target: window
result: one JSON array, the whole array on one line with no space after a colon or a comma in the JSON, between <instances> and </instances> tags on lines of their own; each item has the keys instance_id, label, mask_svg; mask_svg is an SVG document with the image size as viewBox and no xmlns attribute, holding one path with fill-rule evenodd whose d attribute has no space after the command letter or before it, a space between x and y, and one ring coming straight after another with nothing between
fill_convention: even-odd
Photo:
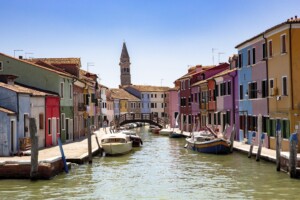
<instances>
[{"instance_id":1,"label":"window","mask_svg":"<svg viewBox=\"0 0 300 200\"><path fill-rule=\"evenodd\" d=\"M282 77L282 94L283 96L287 96L288 95L287 90L287 77Z\"/></svg>"},{"instance_id":2,"label":"window","mask_svg":"<svg viewBox=\"0 0 300 200\"><path fill-rule=\"evenodd\" d=\"M151 98L153 98L153 94L151 94Z\"/></svg>"},{"instance_id":3,"label":"window","mask_svg":"<svg viewBox=\"0 0 300 200\"><path fill-rule=\"evenodd\" d=\"M226 81L225 83L221 83L220 86L220 96L222 96L226 95Z\"/></svg>"},{"instance_id":4,"label":"window","mask_svg":"<svg viewBox=\"0 0 300 200\"><path fill-rule=\"evenodd\" d=\"M43 113L40 113L39 116L39 129L44 129L44 117Z\"/></svg>"},{"instance_id":5,"label":"window","mask_svg":"<svg viewBox=\"0 0 300 200\"><path fill-rule=\"evenodd\" d=\"M216 124L221 125L221 112L218 112L217 117L217 118L218 123Z\"/></svg>"},{"instance_id":6,"label":"window","mask_svg":"<svg viewBox=\"0 0 300 200\"><path fill-rule=\"evenodd\" d=\"M214 120L214 125L218 124L216 122L217 118L217 114L215 113L214 112L214 117L213 122Z\"/></svg>"},{"instance_id":7,"label":"window","mask_svg":"<svg viewBox=\"0 0 300 200\"><path fill-rule=\"evenodd\" d=\"M268 96L268 84L267 80L263 80L262 83L262 89L261 87L262 94L262 98L264 98Z\"/></svg>"},{"instance_id":8,"label":"window","mask_svg":"<svg viewBox=\"0 0 300 200\"><path fill-rule=\"evenodd\" d=\"M208 113L208 124L211 124L211 120L212 116L211 113Z\"/></svg>"},{"instance_id":9,"label":"window","mask_svg":"<svg viewBox=\"0 0 300 200\"><path fill-rule=\"evenodd\" d=\"M231 81L227 82L227 94L230 95L231 95Z\"/></svg>"},{"instance_id":10,"label":"window","mask_svg":"<svg viewBox=\"0 0 300 200\"><path fill-rule=\"evenodd\" d=\"M70 84L69 87L69 97L71 100L73 95L72 88L72 84Z\"/></svg>"},{"instance_id":11,"label":"window","mask_svg":"<svg viewBox=\"0 0 300 200\"><path fill-rule=\"evenodd\" d=\"M161 108L164 108L164 103L161 103Z\"/></svg>"},{"instance_id":12,"label":"window","mask_svg":"<svg viewBox=\"0 0 300 200\"><path fill-rule=\"evenodd\" d=\"M3 63L4 62L0 61L0 71L3 71Z\"/></svg>"},{"instance_id":13,"label":"window","mask_svg":"<svg viewBox=\"0 0 300 200\"><path fill-rule=\"evenodd\" d=\"M147 94L148 99L151 97L149 96L151 95Z\"/></svg>"},{"instance_id":14,"label":"window","mask_svg":"<svg viewBox=\"0 0 300 200\"><path fill-rule=\"evenodd\" d=\"M226 123L230 125L231 123L230 115L230 111L226 111Z\"/></svg>"},{"instance_id":15,"label":"window","mask_svg":"<svg viewBox=\"0 0 300 200\"><path fill-rule=\"evenodd\" d=\"M143 100L144 97L144 94L141 95Z\"/></svg>"},{"instance_id":16,"label":"window","mask_svg":"<svg viewBox=\"0 0 300 200\"><path fill-rule=\"evenodd\" d=\"M48 135L52 134L51 133L51 127L52 129L51 124L51 118L49 118L48 121Z\"/></svg>"},{"instance_id":17,"label":"window","mask_svg":"<svg viewBox=\"0 0 300 200\"><path fill-rule=\"evenodd\" d=\"M181 98L181 106L186 106L186 98Z\"/></svg>"},{"instance_id":18,"label":"window","mask_svg":"<svg viewBox=\"0 0 300 200\"><path fill-rule=\"evenodd\" d=\"M64 84L62 81L60 84L60 97L63 98L64 98Z\"/></svg>"},{"instance_id":19,"label":"window","mask_svg":"<svg viewBox=\"0 0 300 200\"><path fill-rule=\"evenodd\" d=\"M219 85L216 85L215 90L215 95L216 97L219 96Z\"/></svg>"},{"instance_id":20,"label":"window","mask_svg":"<svg viewBox=\"0 0 300 200\"><path fill-rule=\"evenodd\" d=\"M272 42L272 41L271 39L268 43L268 49L269 57L272 57L273 55Z\"/></svg>"},{"instance_id":21,"label":"window","mask_svg":"<svg viewBox=\"0 0 300 200\"><path fill-rule=\"evenodd\" d=\"M155 98L157 98L157 94L155 94Z\"/></svg>"},{"instance_id":22,"label":"window","mask_svg":"<svg viewBox=\"0 0 300 200\"><path fill-rule=\"evenodd\" d=\"M255 48L252 48L252 64L255 64L256 62L256 57L255 59L256 53L256 52Z\"/></svg>"},{"instance_id":23,"label":"window","mask_svg":"<svg viewBox=\"0 0 300 200\"><path fill-rule=\"evenodd\" d=\"M249 49L247 52L247 64L248 66L251 65L251 52Z\"/></svg>"},{"instance_id":24,"label":"window","mask_svg":"<svg viewBox=\"0 0 300 200\"><path fill-rule=\"evenodd\" d=\"M266 133L267 131L267 127L268 117L262 116L262 132Z\"/></svg>"},{"instance_id":25,"label":"window","mask_svg":"<svg viewBox=\"0 0 300 200\"><path fill-rule=\"evenodd\" d=\"M248 84L249 90L248 88L249 94L249 99L252 99L257 98L257 82L253 82Z\"/></svg>"},{"instance_id":26,"label":"window","mask_svg":"<svg viewBox=\"0 0 300 200\"><path fill-rule=\"evenodd\" d=\"M239 92L240 90L240 100L243 100L243 95L244 97L243 90L243 85L240 85Z\"/></svg>"},{"instance_id":27,"label":"window","mask_svg":"<svg viewBox=\"0 0 300 200\"><path fill-rule=\"evenodd\" d=\"M61 116L61 129L64 130L65 130L65 113L62 113Z\"/></svg>"},{"instance_id":28,"label":"window","mask_svg":"<svg viewBox=\"0 0 300 200\"><path fill-rule=\"evenodd\" d=\"M262 48L263 54L263 58L264 60L267 56L267 51L266 53L267 48L266 50L266 44L265 43L261 44L263 45Z\"/></svg>"},{"instance_id":29,"label":"window","mask_svg":"<svg viewBox=\"0 0 300 200\"><path fill-rule=\"evenodd\" d=\"M239 54L238 61L238 67L241 68L243 63L242 62L242 54Z\"/></svg>"},{"instance_id":30,"label":"window","mask_svg":"<svg viewBox=\"0 0 300 200\"><path fill-rule=\"evenodd\" d=\"M281 53L286 53L286 35L281 35Z\"/></svg>"},{"instance_id":31,"label":"window","mask_svg":"<svg viewBox=\"0 0 300 200\"><path fill-rule=\"evenodd\" d=\"M164 98L164 96L165 95L161 94L161 98Z\"/></svg>"}]
</instances>

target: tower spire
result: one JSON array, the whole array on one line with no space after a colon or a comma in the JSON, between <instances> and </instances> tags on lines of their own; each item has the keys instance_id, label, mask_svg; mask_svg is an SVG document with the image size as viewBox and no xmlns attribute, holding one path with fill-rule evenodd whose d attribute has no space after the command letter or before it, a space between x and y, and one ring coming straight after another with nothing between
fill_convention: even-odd
<instances>
[{"instance_id":1,"label":"tower spire","mask_svg":"<svg viewBox=\"0 0 300 200\"><path fill-rule=\"evenodd\" d=\"M131 81L130 66L130 58L127 49L126 44L127 43L123 42L122 53L121 51L120 61L119 66L120 64L120 69L121 73L120 77L121 81L121 86L127 85L131 85Z\"/></svg>"}]
</instances>

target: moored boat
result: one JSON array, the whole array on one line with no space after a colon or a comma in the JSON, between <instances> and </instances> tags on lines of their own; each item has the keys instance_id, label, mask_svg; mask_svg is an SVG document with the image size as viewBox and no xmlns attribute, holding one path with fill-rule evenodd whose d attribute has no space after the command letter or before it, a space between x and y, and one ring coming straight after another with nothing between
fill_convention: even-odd
<instances>
[{"instance_id":1,"label":"moored boat","mask_svg":"<svg viewBox=\"0 0 300 200\"><path fill-rule=\"evenodd\" d=\"M173 132L171 129L163 129L159 130L159 135L168 136Z\"/></svg>"},{"instance_id":2,"label":"moored boat","mask_svg":"<svg viewBox=\"0 0 300 200\"><path fill-rule=\"evenodd\" d=\"M220 154L226 154L231 153L231 143L230 141L223 138L219 138L215 137L215 135L208 133L205 131L204 131L197 135L193 135L192 137L188 138L186 138L187 143L186 146L189 149L199 152L203 153Z\"/></svg>"},{"instance_id":3,"label":"moored boat","mask_svg":"<svg viewBox=\"0 0 300 200\"><path fill-rule=\"evenodd\" d=\"M170 133L169 136L171 138L180 138L187 137L181 133L179 133L174 131Z\"/></svg>"},{"instance_id":4,"label":"moored boat","mask_svg":"<svg viewBox=\"0 0 300 200\"><path fill-rule=\"evenodd\" d=\"M120 133L126 134L127 138L129 138L130 141L132 141L132 146L135 147L139 147L144 144L143 143L143 142L140 136L138 135L137 134L135 131L131 130L125 130Z\"/></svg>"},{"instance_id":5,"label":"moored boat","mask_svg":"<svg viewBox=\"0 0 300 200\"><path fill-rule=\"evenodd\" d=\"M128 153L132 150L132 141L130 141L126 135L121 133L115 133L113 134L106 134L101 138L101 142L100 146L103 148L104 152L108 155L120 155Z\"/></svg>"}]
</instances>

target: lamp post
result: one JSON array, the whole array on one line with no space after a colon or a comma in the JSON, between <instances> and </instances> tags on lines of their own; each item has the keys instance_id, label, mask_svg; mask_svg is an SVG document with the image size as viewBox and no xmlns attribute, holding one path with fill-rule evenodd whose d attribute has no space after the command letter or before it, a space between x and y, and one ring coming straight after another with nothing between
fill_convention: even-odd
<instances>
[{"instance_id":1,"label":"lamp post","mask_svg":"<svg viewBox=\"0 0 300 200\"><path fill-rule=\"evenodd\" d=\"M18 50L14 50L14 58L15 56L15 52L20 52L24 50L16 49Z\"/></svg>"}]
</instances>

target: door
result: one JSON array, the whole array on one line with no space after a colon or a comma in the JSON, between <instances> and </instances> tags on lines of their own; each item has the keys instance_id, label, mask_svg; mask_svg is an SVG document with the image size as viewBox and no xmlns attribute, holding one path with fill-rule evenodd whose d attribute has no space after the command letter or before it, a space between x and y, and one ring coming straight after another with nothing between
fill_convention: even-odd
<instances>
[{"instance_id":1,"label":"door","mask_svg":"<svg viewBox=\"0 0 300 200\"><path fill-rule=\"evenodd\" d=\"M51 127L52 141L52 145L56 145L57 144L56 140L57 142L57 136L56 138L57 131L56 127L57 129L57 125L56 123L57 121L55 117L53 117L51 121Z\"/></svg>"},{"instance_id":2,"label":"door","mask_svg":"<svg viewBox=\"0 0 300 200\"><path fill-rule=\"evenodd\" d=\"M16 150L16 132L15 121L13 120L11 120L10 125L10 152L13 154Z\"/></svg>"}]
</instances>

